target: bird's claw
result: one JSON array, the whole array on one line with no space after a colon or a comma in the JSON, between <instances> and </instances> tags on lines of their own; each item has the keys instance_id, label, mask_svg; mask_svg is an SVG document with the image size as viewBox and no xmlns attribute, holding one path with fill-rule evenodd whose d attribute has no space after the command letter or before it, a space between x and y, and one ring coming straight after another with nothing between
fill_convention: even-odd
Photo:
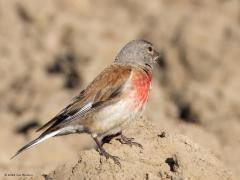
<instances>
[{"instance_id":1,"label":"bird's claw","mask_svg":"<svg viewBox=\"0 0 240 180\"><path fill-rule=\"evenodd\" d=\"M116 156L114 156L105 151L102 147L100 150L99 148L99 152L101 156L104 156L108 161L108 159L112 159L116 165L117 164L120 168L121 166L121 164L119 160L120 160L120 158Z\"/></svg>"},{"instance_id":2,"label":"bird's claw","mask_svg":"<svg viewBox=\"0 0 240 180\"><path fill-rule=\"evenodd\" d=\"M123 135L120 135L120 137L116 139L120 142L120 143L129 145L130 146L134 145L135 146L139 147L139 148L143 149L143 146L139 143L132 141L135 139L133 138L129 138Z\"/></svg>"}]
</instances>

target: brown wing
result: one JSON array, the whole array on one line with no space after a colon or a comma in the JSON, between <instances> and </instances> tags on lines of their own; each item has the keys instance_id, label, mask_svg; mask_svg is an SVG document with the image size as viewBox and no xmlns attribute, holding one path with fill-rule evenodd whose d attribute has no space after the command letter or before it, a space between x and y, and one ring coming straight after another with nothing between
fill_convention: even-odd
<instances>
[{"instance_id":1,"label":"brown wing","mask_svg":"<svg viewBox=\"0 0 240 180\"><path fill-rule=\"evenodd\" d=\"M70 120L78 119L82 116L87 112L107 101L112 99L121 93L121 89L122 89L129 78L131 74L131 70L132 70L130 66L123 66L115 64L105 69L102 73L100 73L92 83L76 97L75 97L71 103L47 123L37 130L38 131L48 128L46 131L50 130L58 125L67 121L72 121Z\"/></svg>"}]
</instances>

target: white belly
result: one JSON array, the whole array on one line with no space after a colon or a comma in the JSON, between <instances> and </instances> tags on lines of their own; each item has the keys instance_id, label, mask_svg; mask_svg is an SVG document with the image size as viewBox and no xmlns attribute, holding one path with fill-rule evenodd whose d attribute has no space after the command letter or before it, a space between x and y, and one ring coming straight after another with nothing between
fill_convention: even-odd
<instances>
[{"instance_id":1,"label":"white belly","mask_svg":"<svg viewBox=\"0 0 240 180\"><path fill-rule=\"evenodd\" d=\"M103 136L113 134L118 132L124 128L128 123L130 121L137 117L139 113L139 109L134 107L134 106L133 102L131 98L126 98L110 106L108 106L104 108L95 115L94 120L95 118L97 128L99 132L97 134L101 136Z\"/></svg>"}]
</instances>

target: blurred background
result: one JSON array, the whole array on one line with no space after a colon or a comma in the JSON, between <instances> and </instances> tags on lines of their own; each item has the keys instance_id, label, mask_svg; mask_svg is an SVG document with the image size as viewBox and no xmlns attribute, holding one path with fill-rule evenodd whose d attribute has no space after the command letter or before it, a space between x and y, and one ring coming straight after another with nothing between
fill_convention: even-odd
<instances>
[{"instance_id":1,"label":"blurred background","mask_svg":"<svg viewBox=\"0 0 240 180\"><path fill-rule=\"evenodd\" d=\"M0 171L4 173L21 172L33 174L38 173L47 173L60 165L72 160L77 160L79 151L89 146L86 140L78 135L74 135L57 138L53 138L30 150L10 161L9 158L15 153L18 148L37 136L35 129L52 118L100 72L113 61L119 50L129 41L138 38L148 40L163 52L162 62L155 68L153 86L145 115L168 133L175 134L183 134L213 152L236 177L240 177L240 70L240 0L154 0L150 1L128 0L50 0L0 0L0 128Z\"/></svg>"}]
</instances>

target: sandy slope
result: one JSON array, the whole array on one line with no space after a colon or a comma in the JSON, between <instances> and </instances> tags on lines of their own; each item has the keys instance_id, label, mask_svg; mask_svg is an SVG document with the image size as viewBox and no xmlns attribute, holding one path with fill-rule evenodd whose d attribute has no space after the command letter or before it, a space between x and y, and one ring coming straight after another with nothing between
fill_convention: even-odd
<instances>
[{"instance_id":1,"label":"sandy slope","mask_svg":"<svg viewBox=\"0 0 240 180\"><path fill-rule=\"evenodd\" d=\"M138 122L132 124L124 133L130 137L135 137L135 140L141 143L144 147L142 150L137 147L130 147L126 145L121 145L117 140L112 140L111 144L107 144L103 147L105 148L114 155L120 156L121 162L121 168L109 160L107 161L94 150L90 151L85 151L80 153L78 162L73 165L64 165L59 167L47 176L48 178L57 179L207 179L232 179L231 175L227 169L223 167L222 163L210 152L197 144L190 141L187 137L178 135L170 134L167 131L165 136L163 136L163 131L158 127L146 119L139 119Z\"/></svg>"}]
</instances>

